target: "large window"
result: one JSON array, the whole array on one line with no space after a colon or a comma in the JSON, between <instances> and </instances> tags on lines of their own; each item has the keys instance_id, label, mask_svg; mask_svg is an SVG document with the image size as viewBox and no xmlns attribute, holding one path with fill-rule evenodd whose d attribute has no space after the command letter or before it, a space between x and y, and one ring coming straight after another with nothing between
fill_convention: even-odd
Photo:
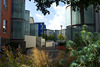
<instances>
[{"instance_id":1,"label":"large window","mask_svg":"<svg viewBox=\"0 0 100 67\"><path fill-rule=\"evenodd\" d=\"M7 21L5 20L3 20L3 33L7 33Z\"/></svg>"},{"instance_id":2,"label":"large window","mask_svg":"<svg viewBox=\"0 0 100 67\"><path fill-rule=\"evenodd\" d=\"M7 9L7 0L4 0L4 9Z\"/></svg>"}]
</instances>

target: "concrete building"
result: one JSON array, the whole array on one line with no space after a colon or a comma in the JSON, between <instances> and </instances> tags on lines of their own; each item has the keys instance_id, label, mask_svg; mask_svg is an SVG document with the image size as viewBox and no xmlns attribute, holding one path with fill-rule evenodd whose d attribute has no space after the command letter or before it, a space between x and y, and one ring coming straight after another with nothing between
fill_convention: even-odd
<instances>
[{"instance_id":1,"label":"concrete building","mask_svg":"<svg viewBox=\"0 0 100 67\"><path fill-rule=\"evenodd\" d=\"M22 48L23 49L25 49L25 43L24 39L25 33L25 0L12 0L11 3L11 42L15 42L19 44Z\"/></svg>"},{"instance_id":2,"label":"concrete building","mask_svg":"<svg viewBox=\"0 0 100 67\"><path fill-rule=\"evenodd\" d=\"M38 38L38 24L30 23L30 35L33 36L37 36Z\"/></svg>"},{"instance_id":3,"label":"concrete building","mask_svg":"<svg viewBox=\"0 0 100 67\"><path fill-rule=\"evenodd\" d=\"M30 23L34 23L34 18L32 17L30 17Z\"/></svg>"},{"instance_id":4,"label":"concrete building","mask_svg":"<svg viewBox=\"0 0 100 67\"><path fill-rule=\"evenodd\" d=\"M100 18L99 20L100 16L100 10L97 14L95 11L93 7L94 6L89 6L87 10L84 9L84 21L85 23L84 24L88 26L89 31L94 32L100 32ZM80 33L82 24L81 23L80 12L79 11L75 11L75 12L71 10L70 15L71 17L69 22L66 23L70 24L70 25L67 25L66 35L67 39L66 38L67 41L74 38L75 32L76 32ZM71 23L72 25L72 29L71 27Z\"/></svg>"},{"instance_id":5,"label":"concrete building","mask_svg":"<svg viewBox=\"0 0 100 67\"><path fill-rule=\"evenodd\" d=\"M36 22L33 24L38 24L38 36L41 36L44 32L43 28L44 29L46 29L46 24L45 26L44 22Z\"/></svg>"},{"instance_id":6,"label":"concrete building","mask_svg":"<svg viewBox=\"0 0 100 67\"><path fill-rule=\"evenodd\" d=\"M11 19L11 0L0 0L0 46L3 45L7 44L10 40L10 33Z\"/></svg>"},{"instance_id":7,"label":"concrete building","mask_svg":"<svg viewBox=\"0 0 100 67\"><path fill-rule=\"evenodd\" d=\"M58 37L57 39L58 35L62 34L60 35L65 36L66 36L66 29L61 29L63 30L55 30L55 35L54 33L55 37L55 40L58 40Z\"/></svg>"},{"instance_id":8,"label":"concrete building","mask_svg":"<svg viewBox=\"0 0 100 67\"><path fill-rule=\"evenodd\" d=\"M44 32L44 34L48 35L47 36L51 34L52 35L54 35L54 30L46 29Z\"/></svg>"},{"instance_id":9,"label":"concrete building","mask_svg":"<svg viewBox=\"0 0 100 67\"><path fill-rule=\"evenodd\" d=\"M30 35L30 11L29 10L25 10L25 35Z\"/></svg>"}]
</instances>

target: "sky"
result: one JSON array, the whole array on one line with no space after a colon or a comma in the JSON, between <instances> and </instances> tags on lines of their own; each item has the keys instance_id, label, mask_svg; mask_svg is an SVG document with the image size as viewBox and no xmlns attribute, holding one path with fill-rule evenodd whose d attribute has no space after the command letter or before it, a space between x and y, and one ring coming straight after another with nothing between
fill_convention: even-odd
<instances>
[{"instance_id":1,"label":"sky","mask_svg":"<svg viewBox=\"0 0 100 67\"><path fill-rule=\"evenodd\" d=\"M30 17L33 17L34 18L34 22L44 22L46 24L46 28L48 29L55 30L61 30L60 24L61 25L63 25L63 27L61 28L66 29L66 25L68 25L70 20L70 9L69 6L66 10L66 5L62 3L60 3L60 5L56 7L56 4L55 3L51 5L50 9L49 7L50 14L48 14L45 16L43 15L41 11L39 11L35 10L38 8L34 5L37 5L33 2L35 1L33 0L31 2L28 0L26 0L25 7L25 9L30 11Z\"/></svg>"}]
</instances>

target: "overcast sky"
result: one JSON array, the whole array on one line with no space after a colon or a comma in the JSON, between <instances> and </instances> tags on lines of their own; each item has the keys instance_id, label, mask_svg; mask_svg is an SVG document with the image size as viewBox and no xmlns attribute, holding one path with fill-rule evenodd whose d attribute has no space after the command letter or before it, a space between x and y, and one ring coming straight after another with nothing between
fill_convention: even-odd
<instances>
[{"instance_id":1,"label":"overcast sky","mask_svg":"<svg viewBox=\"0 0 100 67\"><path fill-rule=\"evenodd\" d=\"M30 10L30 16L34 18L34 22L44 22L46 24L46 28L49 29L56 30L60 30L61 29L60 25L63 25L63 29L67 28L66 27L67 24L68 26L70 19L70 8L67 8L66 10L66 5L61 3L60 4L60 5L56 7L56 6L55 2L54 5L53 3L50 9L49 7L50 12L49 16L48 14L45 16L39 11L36 10L37 7L35 5L34 0L31 1L31 2L28 0L26 0L25 10L26 8L26 10Z\"/></svg>"}]
</instances>

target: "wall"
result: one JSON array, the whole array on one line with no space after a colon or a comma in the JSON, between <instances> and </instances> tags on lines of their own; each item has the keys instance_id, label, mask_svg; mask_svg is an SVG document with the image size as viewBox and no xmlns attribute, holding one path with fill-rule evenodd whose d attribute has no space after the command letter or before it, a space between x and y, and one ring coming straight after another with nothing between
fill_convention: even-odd
<instances>
[{"instance_id":1,"label":"wall","mask_svg":"<svg viewBox=\"0 0 100 67\"><path fill-rule=\"evenodd\" d=\"M38 36L39 36L43 35L41 34L45 32L42 30L47 28L46 27L46 25L42 22L38 22L40 23L36 22L33 24L38 24ZM43 28L42 27L43 25Z\"/></svg>"},{"instance_id":2,"label":"wall","mask_svg":"<svg viewBox=\"0 0 100 67\"><path fill-rule=\"evenodd\" d=\"M27 48L36 47L36 36L31 36L25 35L26 47Z\"/></svg>"},{"instance_id":3,"label":"wall","mask_svg":"<svg viewBox=\"0 0 100 67\"><path fill-rule=\"evenodd\" d=\"M3 0L0 0L1 2L1 7L0 5L1 9L1 17L0 26L1 24L0 29L0 36L3 38L10 39L10 30L11 18L11 0L8 0L7 3L7 9L4 9L4 4ZM7 33L5 33L7 34L3 33L3 20L7 20Z\"/></svg>"},{"instance_id":4,"label":"wall","mask_svg":"<svg viewBox=\"0 0 100 67\"><path fill-rule=\"evenodd\" d=\"M44 39L41 37L36 37L36 43L38 47L42 47L45 46L45 39Z\"/></svg>"},{"instance_id":5,"label":"wall","mask_svg":"<svg viewBox=\"0 0 100 67\"><path fill-rule=\"evenodd\" d=\"M95 18L96 22L95 20L96 24L96 32L100 32L100 9L98 13L95 13L96 17Z\"/></svg>"},{"instance_id":6,"label":"wall","mask_svg":"<svg viewBox=\"0 0 100 67\"><path fill-rule=\"evenodd\" d=\"M25 35L30 35L30 11L29 10L25 10Z\"/></svg>"},{"instance_id":7,"label":"wall","mask_svg":"<svg viewBox=\"0 0 100 67\"><path fill-rule=\"evenodd\" d=\"M51 34L52 35L54 35L54 30L50 30L48 28L46 32L47 36Z\"/></svg>"},{"instance_id":8,"label":"wall","mask_svg":"<svg viewBox=\"0 0 100 67\"><path fill-rule=\"evenodd\" d=\"M30 26L30 35L33 36L37 36L38 38L38 24L31 23Z\"/></svg>"},{"instance_id":9,"label":"wall","mask_svg":"<svg viewBox=\"0 0 100 67\"><path fill-rule=\"evenodd\" d=\"M34 23L34 18L32 17L30 17L30 23Z\"/></svg>"},{"instance_id":10,"label":"wall","mask_svg":"<svg viewBox=\"0 0 100 67\"><path fill-rule=\"evenodd\" d=\"M12 0L11 6L12 4L11 11L11 39L24 39L25 31L25 0Z\"/></svg>"},{"instance_id":11,"label":"wall","mask_svg":"<svg viewBox=\"0 0 100 67\"><path fill-rule=\"evenodd\" d=\"M54 41L46 41L46 47L54 47Z\"/></svg>"}]
</instances>

